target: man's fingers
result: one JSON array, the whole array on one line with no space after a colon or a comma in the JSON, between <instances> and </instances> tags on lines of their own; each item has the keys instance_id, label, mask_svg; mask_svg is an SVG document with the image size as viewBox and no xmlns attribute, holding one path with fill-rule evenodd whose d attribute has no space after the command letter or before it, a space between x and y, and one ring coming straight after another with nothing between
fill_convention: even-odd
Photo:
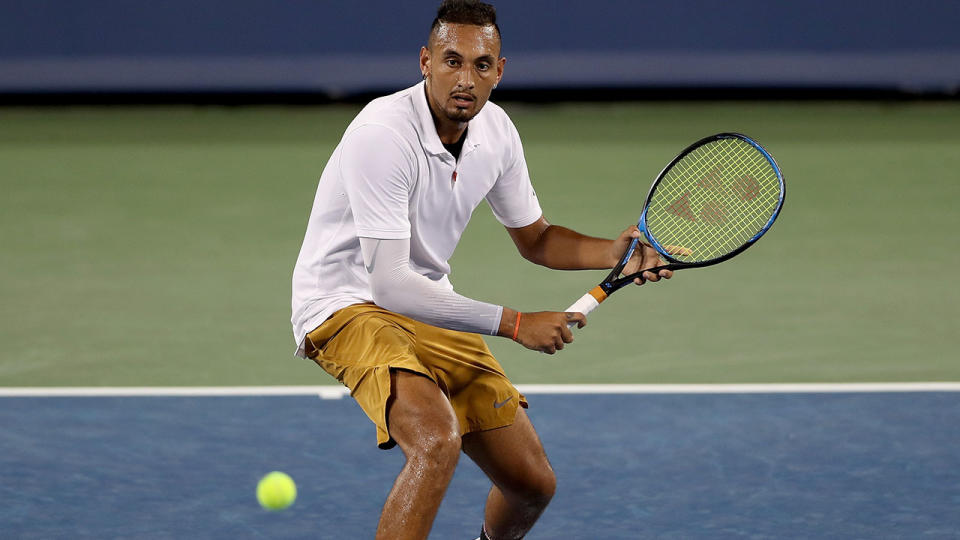
<instances>
[{"instance_id":1,"label":"man's fingers","mask_svg":"<svg viewBox=\"0 0 960 540\"><path fill-rule=\"evenodd\" d=\"M583 313L577 312L566 312L565 315L567 325L575 322L578 324L577 328L583 328L586 324L586 317Z\"/></svg>"},{"instance_id":2,"label":"man's fingers","mask_svg":"<svg viewBox=\"0 0 960 540\"><path fill-rule=\"evenodd\" d=\"M650 246L644 246L644 258L641 268L654 268L662 262L657 251ZM642 274L645 281L657 282L660 276L652 272L645 272Z\"/></svg>"},{"instance_id":3,"label":"man's fingers","mask_svg":"<svg viewBox=\"0 0 960 540\"><path fill-rule=\"evenodd\" d=\"M574 338L573 333L570 329L567 324L563 324L560 329L561 333L560 338L563 343L569 343L573 342Z\"/></svg>"},{"instance_id":4,"label":"man's fingers","mask_svg":"<svg viewBox=\"0 0 960 540\"><path fill-rule=\"evenodd\" d=\"M663 247L670 255L689 256L693 254L693 252L691 249L681 246L667 245Z\"/></svg>"},{"instance_id":5,"label":"man's fingers","mask_svg":"<svg viewBox=\"0 0 960 540\"><path fill-rule=\"evenodd\" d=\"M641 261L640 268L650 269L666 265L664 260L662 260L658 251L651 246L643 243L643 250L641 256ZM640 278L635 278L633 282L640 286L647 281L656 282L661 278L670 279L674 273L670 270L663 269L655 273L647 271L643 271ZM688 255L692 253L689 249L679 246L666 246L668 252L672 254Z\"/></svg>"},{"instance_id":6,"label":"man's fingers","mask_svg":"<svg viewBox=\"0 0 960 540\"><path fill-rule=\"evenodd\" d=\"M520 336L518 340L528 348L547 354L553 354L564 349L566 344L574 342L574 334L570 326L576 324L579 329L586 325L586 315L579 312L538 312L524 314L524 323L521 327Z\"/></svg>"},{"instance_id":7,"label":"man's fingers","mask_svg":"<svg viewBox=\"0 0 960 540\"><path fill-rule=\"evenodd\" d=\"M637 285L643 285L646 281L657 282L662 278L665 279L671 279L674 273L672 270L662 269L655 274L649 271L643 271L640 277L634 278L633 282ZM656 265L649 268L653 268L656 266L663 266L665 262L658 260Z\"/></svg>"}]
</instances>

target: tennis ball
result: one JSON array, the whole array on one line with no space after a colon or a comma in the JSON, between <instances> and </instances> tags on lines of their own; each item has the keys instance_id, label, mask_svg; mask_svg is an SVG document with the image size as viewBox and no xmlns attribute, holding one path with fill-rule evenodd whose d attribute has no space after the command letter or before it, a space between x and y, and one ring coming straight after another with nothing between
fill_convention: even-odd
<instances>
[{"instance_id":1,"label":"tennis ball","mask_svg":"<svg viewBox=\"0 0 960 540\"><path fill-rule=\"evenodd\" d=\"M281 510L287 508L295 501L297 493L296 485L290 476L282 472L277 471L273 471L264 476L258 483L256 492L257 498L262 507L269 510Z\"/></svg>"}]
</instances>

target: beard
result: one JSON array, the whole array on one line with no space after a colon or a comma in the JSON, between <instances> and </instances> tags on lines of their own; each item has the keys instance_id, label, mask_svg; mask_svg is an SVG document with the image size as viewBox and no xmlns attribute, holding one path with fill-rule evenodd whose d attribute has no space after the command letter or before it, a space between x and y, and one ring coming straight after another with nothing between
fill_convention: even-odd
<instances>
[{"instance_id":1,"label":"beard","mask_svg":"<svg viewBox=\"0 0 960 540\"><path fill-rule=\"evenodd\" d=\"M468 122L479 112L480 108L476 106L478 102L474 102L475 107L467 109L458 107L454 105L442 109L447 119L456 122Z\"/></svg>"}]
</instances>

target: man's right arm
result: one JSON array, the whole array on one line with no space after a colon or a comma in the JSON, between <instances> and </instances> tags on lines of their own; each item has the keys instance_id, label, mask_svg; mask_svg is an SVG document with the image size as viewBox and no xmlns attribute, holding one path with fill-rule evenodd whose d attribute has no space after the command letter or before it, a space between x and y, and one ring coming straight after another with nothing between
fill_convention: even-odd
<instances>
[{"instance_id":1,"label":"man's right arm","mask_svg":"<svg viewBox=\"0 0 960 540\"><path fill-rule=\"evenodd\" d=\"M365 267L369 274L374 301L382 307L431 325L454 330L502 336L513 339L528 348L552 354L574 339L567 325L573 321L585 325L585 315L578 313L541 312L521 314L512 309L470 299L414 271L409 265L409 239L378 239L361 237L360 241Z\"/></svg>"}]
</instances>

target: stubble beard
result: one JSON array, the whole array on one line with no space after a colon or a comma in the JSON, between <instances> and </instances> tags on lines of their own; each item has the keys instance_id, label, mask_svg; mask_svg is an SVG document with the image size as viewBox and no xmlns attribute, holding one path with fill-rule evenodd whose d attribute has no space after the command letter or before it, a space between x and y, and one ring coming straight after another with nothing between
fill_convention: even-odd
<instances>
[{"instance_id":1,"label":"stubble beard","mask_svg":"<svg viewBox=\"0 0 960 540\"><path fill-rule=\"evenodd\" d=\"M464 123L469 122L475 115L471 114L464 110L457 110L453 112L447 111L446 115L448 120L455 122Z\"/></svg>"},{"instance_id":2,"label":"stubble beard","mask_svg":"<svg viewBox=\"0 0 960 540\"><path fill-rule=\"evenodd\" d=\"M458 108L454 106L453 108L444 108L443 111L448 120L455 122L464 123L468 122L474 118L479 111L479 109L470 110Z\"/></svg>"}]
</instances>

